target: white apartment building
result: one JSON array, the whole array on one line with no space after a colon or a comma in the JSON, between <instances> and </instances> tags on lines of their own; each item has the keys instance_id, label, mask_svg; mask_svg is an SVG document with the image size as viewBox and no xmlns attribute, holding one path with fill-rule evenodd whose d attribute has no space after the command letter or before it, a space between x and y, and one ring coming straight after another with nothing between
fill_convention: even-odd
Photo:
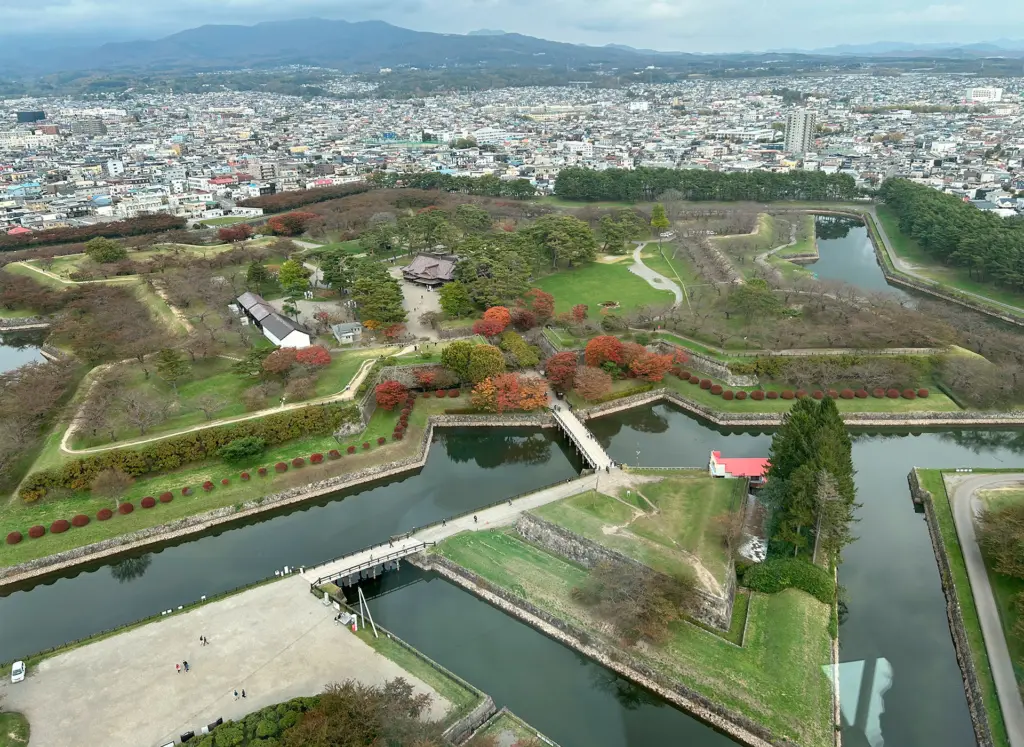
<instances>
[{"instance_id":1,"label":"white apartment building","mask_svg":"<svg viewBox=\"0 0 1024 747\"><path fill-rule=\"evenodd\" d=\"M788 114L786 124L784 150L791 153L805 153L811 150L814 140L817 121L816 113L805 109L797 109Z\"/></svg>"},{"instance_id":2,"label":"white apartment building","mask_svg":"<svg viewBox=\"0 0 1024 747\"><path fill-rule=\"evenodd\" d=\"M998 102L1002 100L1003 89L995 87L974 87L967 90L967 100L974 102L985 103Z\"/></svg>"}]
</instances>

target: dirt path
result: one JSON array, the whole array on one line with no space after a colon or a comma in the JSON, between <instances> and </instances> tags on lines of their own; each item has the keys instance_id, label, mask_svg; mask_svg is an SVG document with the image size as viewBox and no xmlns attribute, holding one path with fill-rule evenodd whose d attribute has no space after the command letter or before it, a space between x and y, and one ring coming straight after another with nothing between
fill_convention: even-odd
<instances>
[{"instance_id":1,"label":"dirt path","mask_svg":"<svg viewBox=\"0 0 1024 747\"><path fill-rule=\"evenodd\" d=\"M684 293L679 284L645 265L642 259L642 252L649 242L640 242L633 253L634 264L629 267L630 272L644 279L654 289L671 291L675 297L674 307L681 305L684 299Z\"/></svg>"}]
</instances>

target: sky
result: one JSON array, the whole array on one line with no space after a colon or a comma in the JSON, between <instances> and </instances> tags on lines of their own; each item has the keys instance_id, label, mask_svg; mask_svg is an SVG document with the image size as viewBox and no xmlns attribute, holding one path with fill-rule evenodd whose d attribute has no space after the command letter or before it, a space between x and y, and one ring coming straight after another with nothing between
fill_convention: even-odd
<instances>
[{"instance_id":1,"label":"sky","mask_svg":"<svg viewBox=\"0 0 1024 747\"><path fill-rule=\"evenodd\" d=\"M497 29L560 41L598 45L616 43L645 48L691 52L728 52L820 48L834 45L892 41L922 43L945 42L965 43L1024 37L1024 2L1011 2L979 9L977 1L937 2L933 0L0 0L0 35L87 35L98 43L129 38L155 38L184 29L214 23L247 25L264 21L316 17L354 21L377 19L416 30L461 33L481 28Z\"/></svg>"}]
</instances>

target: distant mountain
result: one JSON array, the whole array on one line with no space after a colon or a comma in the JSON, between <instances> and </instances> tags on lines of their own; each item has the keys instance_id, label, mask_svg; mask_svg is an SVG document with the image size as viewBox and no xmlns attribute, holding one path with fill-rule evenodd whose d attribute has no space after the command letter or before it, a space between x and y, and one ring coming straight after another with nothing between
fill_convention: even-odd
<instances>
[{"instance_id":1,"label":"distant mountain","mask_svg":"<svg viewBox=\"0 0 1024 747\"><path fill-rule=\"evenodd\" d=\"M865 44L848 44L810 50L799 50L791 49L771 50L783 53L801 52L813 55L870 57L874 56L897 57L930 56L953 57L1020 56L1024 53L1024 40L1015 40L1001 39L996 41L961 44L950 42L928 43L919 44L906 42L884 41Z\"/></svg>"},{"instance_id":2,"label":"distant mountain","mask_svg":"<svg viewBox=\"0 0 1024 747\"><path fill-rule=\"evenodd\" d=\"M480 29L471 31L466 34L468 36L500 36L505 35L509 33L502 30L486 29Z\"/></svg>"}]
</instances>

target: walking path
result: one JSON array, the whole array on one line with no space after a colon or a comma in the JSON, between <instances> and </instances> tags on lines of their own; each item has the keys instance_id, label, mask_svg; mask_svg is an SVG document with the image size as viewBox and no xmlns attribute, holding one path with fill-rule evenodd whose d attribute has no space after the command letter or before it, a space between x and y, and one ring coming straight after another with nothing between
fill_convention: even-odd
<instances>
[{"instance_id":1,"label":"walking path","mask_svg":"<svg viewBox=\"0 0 1024 747\"><path fill-rule=\"evenodd\" d=\"M641 255L643 250L649 242L639 242L633 253L634 264L629 267L630 272L642 278L655 289L671 291L675 297L674 307L683 304L684 294L678 283L648 267L644 264Z\"/></svg>"},{"instance_id":2,"label":"walking path","mask_svg":"<svg viewBox=\"0 0 1024 747\"><path fill-rule=\"evenodd\" d=\"M614 463L597 440L589 430L577 417L573 411L562 405L555 404L551 410L556 422L574 443L593 469L600 471L609 469Z\"/></svg>"},{"instance_id":3,"label":"walking path","mask_svg":"<svg viewBox=\"0 0 1024 747\"><path fill-rule=\"evenodd\" d=\"M5 708L23 713L30 721L32 745L102 745L106 747L158 747L220 718L238 720L253 711L297 697L316 695L329 683L351 679L374 687L401 676L412 684L415 692L431 696L428 718L441 719L451 704L418 678L375 651L346 628L332 621L337 611L316 601L301 578L291 576L54 656L30 670L25 682L0 684ZM174 665L188 660L190 671L177 673ZM199 636L207 636L210 645L200 646ZM234 697L245 688L246 699Z\"/></svg>"},{"instance_id":4,"label":"walking path","mask_svg":"<svg viewBox=\"0 0 1024 747\"><path fill-rule=\"evenodd\" d=\"M972 593L977 609L986 649L1011 747L1024 747L1024 708L1000 619L999 612L975 533L974 519L980 508L980 500L977 496L978 491L1014 486L1024 488L1024 473L1001 474L957 475L945 476L957 534L966 565Z\"/></svg>"},{"instance_id":5,"label":"walking path","mask_svg":"<svg viewBox=\"0 0 1024 747\"><path fill-rule=\"evenodd\" d=\"M426 527L400 539L362 550L315 567L306 568L301 577L311 584L320 579L335 578L346 575L356 569L372 565L375 560L412 554L422 549L425 543L436 544L464 531L483 531L514 524L521 513L568 497L599 488L604 492L634 485L633 476L620 470L614 470L609 473L598 473L540 490L495 506Z\"/></svg>"}]
</instances>

